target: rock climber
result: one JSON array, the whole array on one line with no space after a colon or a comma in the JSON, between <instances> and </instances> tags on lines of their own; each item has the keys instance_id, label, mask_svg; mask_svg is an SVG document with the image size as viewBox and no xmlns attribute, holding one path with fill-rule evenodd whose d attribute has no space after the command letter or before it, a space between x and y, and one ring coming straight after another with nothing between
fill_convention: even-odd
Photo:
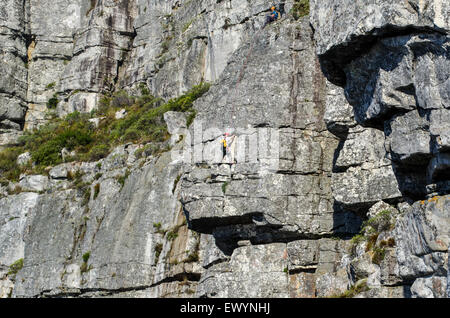
<instances>
[{"instance_id":1,"label":"rock climber","mask_svg":"<svg viewBox=\"0 0 450 318\"><path fill-rule=\"evenodd\" d=\"M278 12L276 10L275 6L272 6L271 9L271 14L270 14L266 16L266 20L263 26L264 29L266 25L272 22L277 20L278 18Z\"/></svg>"},{"instance_id":2,"label":"rock climber","mask_svg":"<svg viewBox=\"0 0 450 318\"><path fill-rule=\"evenodd\" d=\"M222 145L222 152L223 156L222 160L224 160L228 153L230 153L230 149L231 151L231 158L234 163L235 163L234 152L234 140L236 136L235 135L231 136L230 135L229 133L224 133L223 138L221 141ZM230 142L228 138L232 138ZM230 146L233 148L232 150L230 147Z\"/></svg>"}]
</instances>

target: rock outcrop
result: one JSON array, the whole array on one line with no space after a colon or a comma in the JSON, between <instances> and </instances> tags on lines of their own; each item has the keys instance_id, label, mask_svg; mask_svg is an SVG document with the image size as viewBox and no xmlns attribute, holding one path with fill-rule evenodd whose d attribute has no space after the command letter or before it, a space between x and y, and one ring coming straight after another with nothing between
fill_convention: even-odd
<instances>
[{"instance_id":1,"label":"rock outcrop","mask_svg":"<svg viewBox=\"0 0 450 318\"><path fill-rule=\"evenodd\" d=\"M0 82L0 146L14 145L23 131L45 124L51 111L60 117L73 111L90 112L96 109L103 94L121 90L138 95L143 86L155 96L170 99L204 80L213 84L207 93L195 102L196 118L190 126L184 113L170 112L163 114L171 136L169 151L149 156L144 145L126 144L118 147L105 158L95 162L70 162L49 168L46 175L21 175L19 182L0 185L0 297L448 297L450 290L448 268L450 201L449 193L450 115L449 3L442 1L310 1L310 15L295 19L298 1L285 1L286 14L279 20L261 29L272 1L203 1L9 0L0 4L0 29L3 76ZM231 133L229 152L223 157L220 142L225 132ZM29 154L21 157L21 162L30 161Z\"/></svg>"}]
</instances>

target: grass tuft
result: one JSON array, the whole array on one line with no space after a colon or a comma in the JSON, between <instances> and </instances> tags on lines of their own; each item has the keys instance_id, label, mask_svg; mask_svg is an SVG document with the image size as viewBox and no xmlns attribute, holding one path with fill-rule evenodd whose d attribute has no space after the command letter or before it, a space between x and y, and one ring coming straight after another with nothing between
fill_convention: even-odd
<instances>
[{"instance_id":1,"label":"grass tuft","mask_svg":"<svg viewBox=\"0 0 450 318\"><path fill-rule=\"evenodd\" d=\"M68 115L64 118L54 118L47 124L37 129L27 132L20 138L17 146L6 148L0 151L0 174L4 183L6 180L17 181L21 173L41 173L49 166L53 166L64 162L79 161L97 161L107 156L115 146L129 142L147 144L144 154L158 154L171 149L166 145L170 137L162 114L168 111L188 112L188 122L192 122L196 114L193 106L193 102L209 90L210 84L202 82L180 97L171 99L165 103L160 99L151 96L145 84L140 85L142 95L138 97L130 96L124 91L119 91L109 96L104 96L99 103L99 108L95 113L95 115L103 117L97 129L89 120L94 114L89 114L75 112ZM17 158L20 154L29 151L33 162L23 166L18 165ZM115 119L115 113L118 108L126 108L127 116L121 119ZM56 96L48 101L48 108L55 108L58 102ZM63 158L62 153L63 149L70 152L74 151L75 155Z\"/></svg>"}]
</instances>

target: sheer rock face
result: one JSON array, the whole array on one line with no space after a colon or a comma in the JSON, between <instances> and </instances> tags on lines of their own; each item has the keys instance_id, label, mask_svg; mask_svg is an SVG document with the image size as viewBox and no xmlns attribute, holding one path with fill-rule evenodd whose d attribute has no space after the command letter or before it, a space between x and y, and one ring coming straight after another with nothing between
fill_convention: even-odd
<instances>
[{"instance_id":1,"label":"sheer rock face","mask_svg":"<svg viewBox=\"0 0 450 318\"><path fill-rule=\"evenodd\" d=\"M449 79L448 5L446 1L371 1L311 1L311 15L295 21L290 14L261 30L271 1L178 1L7 0L0 3L1 52L5 71L0 83L0 145L13 144L24 128L29 129L44 124L48 98L58 98L57 114L96 109L100 94L120 89L136 94L143 82L154 96L175 97L202 80L213 82L209 92L193 104L198 114L189 128L184 113L164 114L171 136L171 150L155 157L136 151L144 146L129 144L117 147L107 158L91 163L66 163L52 168L46 176L22 176L19 182L0 186L0 297L323 297L340 295L355 286L368 286L357 297L448 297L449 203ZM220 141L225 131L229 133L230 152L223 157ZM373 230L364 229L364 236L350 240L368 219ZM14 274L10 265L23 258L23 267ZM286 12L291 10L294 1L286 1Z\"/></svg>"},{"instance_id":2,"label":"sheer rock face","mask_svg":"<svg viewBox=\"0 0 450 318\"><path fill-rule=\"evenodd\" d=\"M7 245L2 238L2 264L10 264L17 259L24 258L24 266L14 278L15 282L13 297L60 296L77 296L81 297L100 296L122 296L151 295L164 296L169 293L181 293L183 288L174 289L166 285L166 281L182 282L185 275L199 275L201 267L191 260L183 264L191 254L198 253L200 236L188 230L179 214L180 205L176 198L178 192L174 184L182 166L171 163L170 152L158 158L136 159L133 153L139 148L131 146L117 148L110 156L96 163L84 164L70 163L55 167L44 194L26 193L1 199L1 204L10 208L4 212L6 218L18 214L16 218L2 226L2 232L11 228L6 238L16 236L23 238L14 245ZM75 188L67 176L78 172L86 186ZM27 209L12 205L8 200L23 201ZM13 223L21 221L22 226L11 227ZM167 238L170 232L176 233L176 238ZM66 172L58 174L56 170Z\"/></svg>"}]
</instances>

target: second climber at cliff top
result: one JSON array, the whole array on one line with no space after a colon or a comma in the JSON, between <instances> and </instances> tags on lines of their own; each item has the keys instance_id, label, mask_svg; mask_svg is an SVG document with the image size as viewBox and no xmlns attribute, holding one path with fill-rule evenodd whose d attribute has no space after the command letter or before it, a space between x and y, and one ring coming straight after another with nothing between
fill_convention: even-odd
<instances>
[{"instance_id":1,"label":"second climber at cliff top","mask_svg":"<svg viewBox=\"0 0 450 318\"><path fill-rule=\"evenodd\" d=\"M266 16L266 20L263 26L264 29L267 24L277 20L279 15L277 11L276 10L275 6L272 6L271 9L271 14Z\"/></svg>"}]
</instances>

